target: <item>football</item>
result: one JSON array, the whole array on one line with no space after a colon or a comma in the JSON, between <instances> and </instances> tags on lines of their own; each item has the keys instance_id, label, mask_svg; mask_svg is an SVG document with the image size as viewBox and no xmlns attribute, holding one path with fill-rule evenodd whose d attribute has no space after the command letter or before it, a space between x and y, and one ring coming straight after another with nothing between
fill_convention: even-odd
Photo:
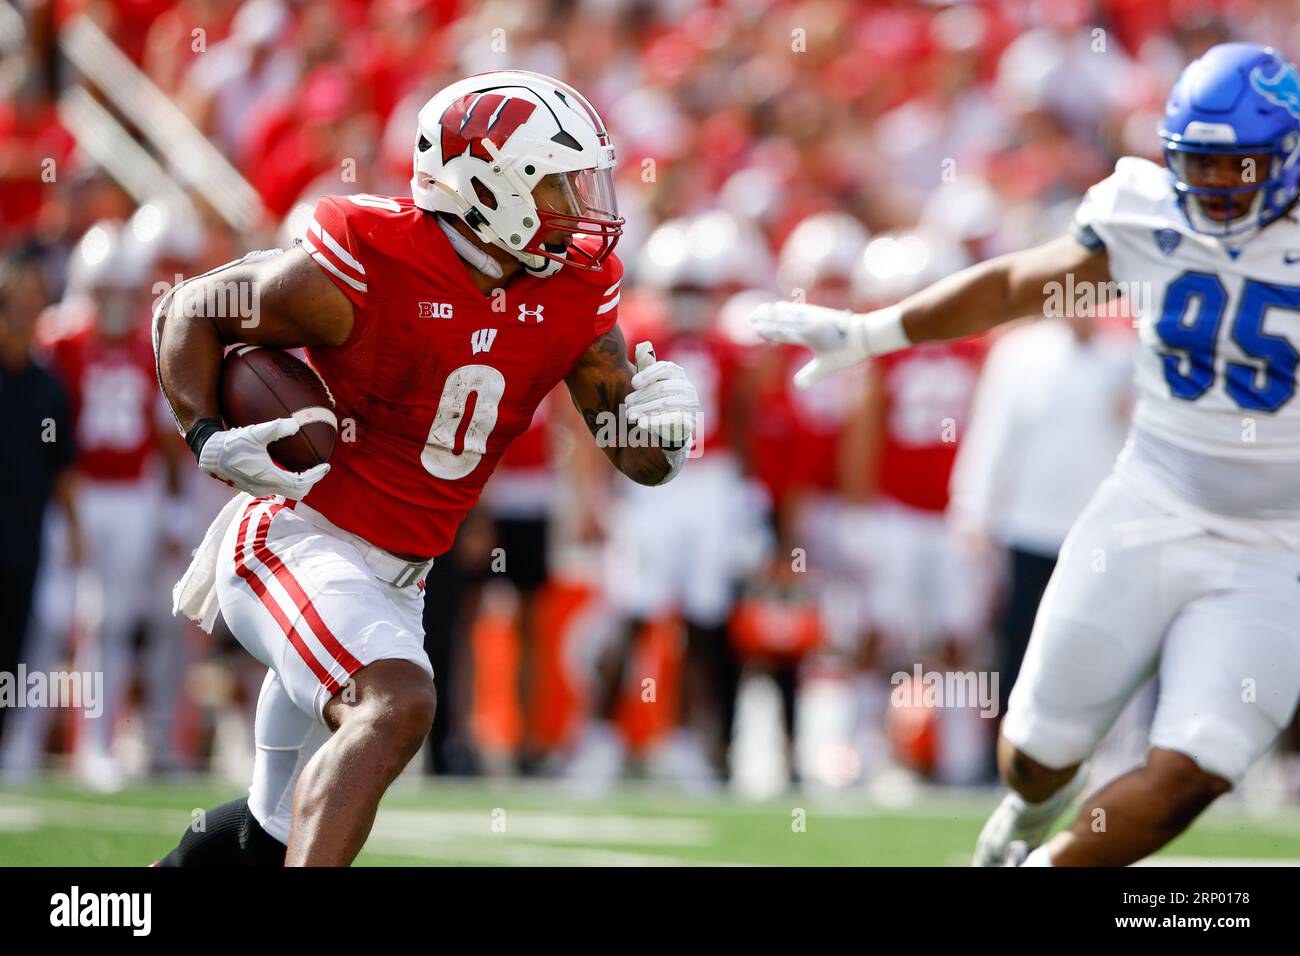
<instances>
[{"instance_id":1,"label":"football","mask_svg":"<svg viewBox=\"0 0 1300 956\"><path fill-rule=\"evenodd\" d=\"M329 460L337 435L337 423L332 396L317 373L302 360L281 349L246 344L230 350L224 358L219 385L219 400L222 417L229 427L239 427L286 417L296 418L303 425L297 434L278 440L268 446L270 457L282 467L297 473Z\"/></svg>"}]
</instances>

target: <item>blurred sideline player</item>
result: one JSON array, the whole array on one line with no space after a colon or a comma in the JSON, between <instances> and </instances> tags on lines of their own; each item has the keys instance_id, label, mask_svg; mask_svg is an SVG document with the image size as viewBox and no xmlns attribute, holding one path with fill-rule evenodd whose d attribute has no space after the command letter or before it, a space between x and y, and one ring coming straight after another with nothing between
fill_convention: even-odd
<instances>
[{"instance_id":1,"label":"blurred sideline player","mask_svg":"<svg viewBox=\"0 0 1300 956\"><path fill-rule=\"evenodd\" d=\"M900 670L910 672L914 665L968 666L977 662L988 621L992 579L952 532L945 515L951 469L969 422L970 408L986 346L982 338L964 341L929 343L878 358L866 365L865 398L856 405L845 432L842 460L849 463L845 489L850 502L861 503L845 513L841 534L860 583L863 625L859 652L864 671L856 689L860 707L855 735L866 778L884 767L879 727L902 715L884 706L890 689L884 675ZM854 300L872 305L894 301L969 264L963 248L934 232L915 231L878 235L867 245L854 270ZM969 710L942 708L921 716L938 721L935 753L912 767L950 784L972 783L983 773L982 728Z\"/></svg>"},{"instance_id":2,"label":"blurred sideline player","mask_svg":"<svg viewBox=\"0 0 1300 956\"><path fill-rule=\"evenodd\" d=\"M514 623L519 642L519 663L516 678L516 696L521 723L521 735L515 759L518 772L530 776L539 771L545 751L534 723L540 670L540 592L548 577L551 519L558 491L558 478L552 463L553 426L549 423L559 397L553 392L541 401L526 429L507 450L484 492L481 507L491 519L492 551L484 584L503 577L515 591Z\"/></svg>"},{"instance_id":3,"label":"blurred sideline player","mask_svg":"<svg viewBox=\"0 0 1300 956\"><path fill-rule=\"evenodd\" d=\"M1291 284L1300 237L1293 209L1300 187L1300 73L1275 51L1252 43L1215 45L1183 72L1169 97L1162 126L1166 168L1138 158L1121 158L1113 175L1091 189L1077 212L1072 235L974 266L883 310L860 315L782 302L755 315L763 334L812 346L816 357L798 376L803 382L916 342L972 335L1019 316L1060 312L1065 288L1108 294L1129 289L1139 326L1136 378L1139 395L1129 439L1114 468L1070 532L1043 600L1022 670L1001 728L998 765L1011 790L983 829L976 850L976 865L1030 864L1035 865L1126 865L1164 846L1245 775L1291 721L1300 693L1300 646L1294 631L1300 598L1300 417L1295 399L1300 287ZM1074 823L1040 846L1053 822L1086 783L1086 760L1136 689L1154 672L1160 682L1147 762L1088 797Z\"/></svg>"},{"instance_id":4,"label":"blurred sideline player","mask_svg":"<svg viewBox=\"0 0 1300 956\"><path fill-rule=\"evenodd\" d=\"M441 90L419 112L410 199L363 195L322 198L301 244L288 251L254 253L184 284L161 304L154 321L159 381L201 469L243 490L215 521L176 592L177 608L211 628L218 610L241 643L268 668L256 715L256 762L249 797L208 811L205 833L187 832L163 865L345 865L365 844L381 797L429 734L437 700L422 628L423 578L435 556L445 553L506 447L526 429L540 400L562 380L610 462L639 483L662 484L676 476L687 457L697 399L680 366L654 358L649 342L638 345L636 370L616 321L622 270L613 250L621 230L613 188L614 148L595 109L574 88L540 74L510 71L477 75ZM301 427L293 417L226 430L219 419L217 383L224 347L237 342L305 349L356 439L338 441L329 462L295 474L274 466L266 446ZM257 317L212 315L207 303L232 282L257 294Z\"/></svg>"},{"instance_id":5,"label":"blurred sideline player","mask_svg":"<svg viewBox=\"0 0 1300 956\"><path fill-rule=\"evenodd\" d=\"M163 557L167 493L176 473L166 459L165 412L158 407L147 321L149 250L133 240L126 225L103 220L90 228L75 248L69 266L69 287L63 302L45 316L55 336L51 346L52 363L69 391L78 453L78 499L86 561L79 575L61 574L51 565L42 583L41 616L34 631L31 666L54 667L75 618L87 627L73 667L103 674L104 704L101 715L81 724L75 765L88 784L98 789L117 789L122 774L111 752L114 734L132 684L135 634L157 622L157 573ZM151 710L147 726L151 755L162 764L169 763L170 707ZM174 703L180 673L155 673L147 688L150 698ZM25 721L26 751L36 752L48 726L48 712ZM164 658L176 642L163 640ZM154 655L143 655L140 663L147 667Z\"/></svg>"},{"instance_id":6,"label":"blurred sideline player","mask_svg":"<svg viewBox=\"0 0 1300 956\"><path fill-rule=\"evenodd\" d=\"M785 345L755 350L755 373L747 379L754 391L746 433L749 468L770 495L775 548L767 579L743 600L748 611L754 601L775 601L795 613L804 602L814 602L819 631L828 638L827 649L846 657L858 638L863 614L861 576L852 558L845 532L848 511L846 475L862 466L844 459L843 450L863 443L846 441L846 429L863 397L865 374L830 378L806 390L792 387L791 374L804 360L802 348ZM869 237L867 231L850 215L826 211L804 218L783 241L778 260L777 282L782 292L839 307L851 305L854 274ZM768 670L781 692L787 743L794 744L800 658L773 654ZM796 778L804 772L793 749L790 769Z\"/></svg>"},{"instance_id":7,"label":"blurred sideline player","mask_svg":"<svg viewBox=\"0 0 1300 956\"><path fill-rule=\"evenodd\" d=\"M864 442L864 448L847 453L864 466L853 495L871 503L857 530L856 550L867 588L867 616L877 656L895 662L936 659L953 665L968 657L974 643L983 632L987 595L986 578L958 547L945 518L952 465L969 420L970 408L986 346L981 338L955 342L933 342L878 357L869 364L865 400L857 407L864 424L850 432L848 440ZM855 276L857 301L876 305L903 297L969 264L963 251L936 235L916 232L877 236L867 247Z\"/></svg>"},{"instance_id":8,"label":"blurred sideline player","mask_svg":"<svg viewBox=\"0 0 1300 956\"><path fill-rule=\"evenodd\" d=\"M0 258L0 496L11 510L0 524L0 671L13 675L21 662L36 672L31 660L32 635L37 632L42 590L40 582L54 566L61 572L80 564L82 552L75 487L75 452L68 397L56 374L37 359L34 344L38 322L49 301L39 246L24 244ZM23 749L21 725L26 716L49 708L0 708L0 774L21 779L31 777L38 768L39 748ZM47 532L58 520L68 531L60 537ZM59 542L59 553L51 554L51 540Z\"/></svg>"},{"instance_id":9,"label":"blurred sideline player","mask_svg":"<svg viewBox=\"0 0 1300 956\"><path fill-rule=\"evenodd\" d=\"M650 755L651 771L688 785L708 785L724 771L726 746L730 739L738 670L726 625L735 599L738 555L734 547L746 498L740 467L733 452L738 436L729 432L747 417L734 406L739 360L738 347L718 333L714 320L722 299L754 274L754 262L740 222L724 212L710 212L691 219L666 221L647 239L637 269L638 294L649 293L660 300L664 326L653 331L659 353L682 366L698 389L700 404L693 465L667 490L656 492L621 481L605 549L605 595L618 620L613 640L598 662L590 718L565 775L594 789L608 785L621 773L626 747L613 722L637 636L648 621L667 610L681 614L685 633L679 694L679 728Z\"/></svg>"}]
</instances>

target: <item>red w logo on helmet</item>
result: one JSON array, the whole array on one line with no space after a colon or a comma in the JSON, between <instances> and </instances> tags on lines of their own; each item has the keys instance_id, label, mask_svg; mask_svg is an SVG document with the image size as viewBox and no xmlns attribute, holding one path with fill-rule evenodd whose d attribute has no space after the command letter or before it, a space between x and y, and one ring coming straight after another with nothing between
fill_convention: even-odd
<instances>
[{"instance_id":1,"label":"red w logo on helmet","mask_svg":"<svg viewBox=\"0 0 1300 956\"><path fill-rule=\"evenodd\" d=\"M440 120L442 157L444 161L467 152L487 162L492 160L481 141L488 136L498 148L502 147L519 126L527 120L536 108L535 104L524 99L493 93L471 93L458 99L448 106Z\"/></svg>"}]
</instances>

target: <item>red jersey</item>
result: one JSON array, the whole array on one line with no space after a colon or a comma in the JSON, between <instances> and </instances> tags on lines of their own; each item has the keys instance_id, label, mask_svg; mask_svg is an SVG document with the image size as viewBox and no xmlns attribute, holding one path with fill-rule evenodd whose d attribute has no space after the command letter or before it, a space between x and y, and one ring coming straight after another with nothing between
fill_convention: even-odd
<instances>
[{"instance_id":1,"label":"red jersey","mask_svg":"<svg viewBox=\"0 0 1300 956\"><path fill-rule=\"evenodd\" d=\"M838 455L846 421L853 408L864 400L864 367L856 367L822 380L809 389L797 389L792 382L793 374L808 361L808 350L793 345L773 346L779 352L779 365L756 397L756 408L750 413L754 472L775 500L781 500L796 489L835 492L840 488Z\"/></svg>"},{"instance_id":2,"label":"red jersey","mask_svg":"<svg viewBox=\"0 0 1300 956\"><path fill-rule=\"evenodd\" d=\"M698 392L699 407L694 447L700 456L727 449L728 437L723 425L735 384L739 364L737 350L730 342L713 333L697 334L678 332L655 340L656 357L674 362L681 366Z\"/></svg>"},{"instance_id":3,"label":"red jersey","mask_svg":"<svg viewBox=\"0 0 1300 956\"><path fill-rule=\"evenodd\" d=\"M342 433L330 458L331 472L310 491L306 502L338 526L392 552L433 557L449 549L460 521L476 501L506 447L528 427L538 403L566 376L589 346L616 323L622 265L611 255L595 273L567 267L548 279L521 274L497 294L486 296L478 289L432 214L415 206L411 200L364 195L320 199L302 246L354 305L355 325L342 346L308 348L309 359L333 394Z\"/></svg>"},{"instance_id":4,"label":"red jersey","mask_svg":"<svg viewBox=\"0 0 1300 956\"><path fill-rule=\"evenodd\" d=\"M547 420L553 408L553 392L544 398L535 411L527 428L505 451L500 462L500 468L503 472L507 470L531 470L550 468L552 443L551 428Z\"/></svg>"},{"instance_id":5,"label":"red jersey","mask_svg":"<svg viewBox=\"0 0 1300 956\"><path fill-rule=\"evenodd\" d=\"M71 398L78 471L92 480L127 481L138 479L159 447L159 400L156 384L152 344L146 335L134 335L122 340L105 339L91 324L52 344L53 362Z\"/></svg>"},{"instance_id":6,"label":"red jersey","mask_svg":"<svg viewBox=\"0 0 1300 956\"><path fill-rule=\"evenodd\" d=\"M947 507L949 480L959 440L964 433L978 375L987 347L983 339L966 339L953 342L928 343L873 359L883 387L883 414L879 480L879 491L897 501L922 510L941 511Z\"/></svg>"}]
</instances>

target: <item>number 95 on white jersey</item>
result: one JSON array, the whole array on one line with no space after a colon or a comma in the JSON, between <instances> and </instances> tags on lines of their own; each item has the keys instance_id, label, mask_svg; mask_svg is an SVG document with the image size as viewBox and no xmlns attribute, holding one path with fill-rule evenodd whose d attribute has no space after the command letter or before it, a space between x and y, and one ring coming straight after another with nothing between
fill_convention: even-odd
<instances>
[{"instance_id":1,"label":"number 95 on white jersey","mask_svg":"<svg viewBox=\"0 0 1300 956\"><path fill-rule=\"evenodd\" d=\"M1127 295L1138 326L1135 427L1199 455L1260 462L1300 462L1300 402L1296 398L1300 345L1300 225L1293 216L1281 217L1237 249L1192 230L1182 217L1167 170L1145 159L1121 158L1113 175L1090 189L1076 215L1075 234L1084 244L1105 244L1114 283Z\"/></svg>"}]
</instances>

